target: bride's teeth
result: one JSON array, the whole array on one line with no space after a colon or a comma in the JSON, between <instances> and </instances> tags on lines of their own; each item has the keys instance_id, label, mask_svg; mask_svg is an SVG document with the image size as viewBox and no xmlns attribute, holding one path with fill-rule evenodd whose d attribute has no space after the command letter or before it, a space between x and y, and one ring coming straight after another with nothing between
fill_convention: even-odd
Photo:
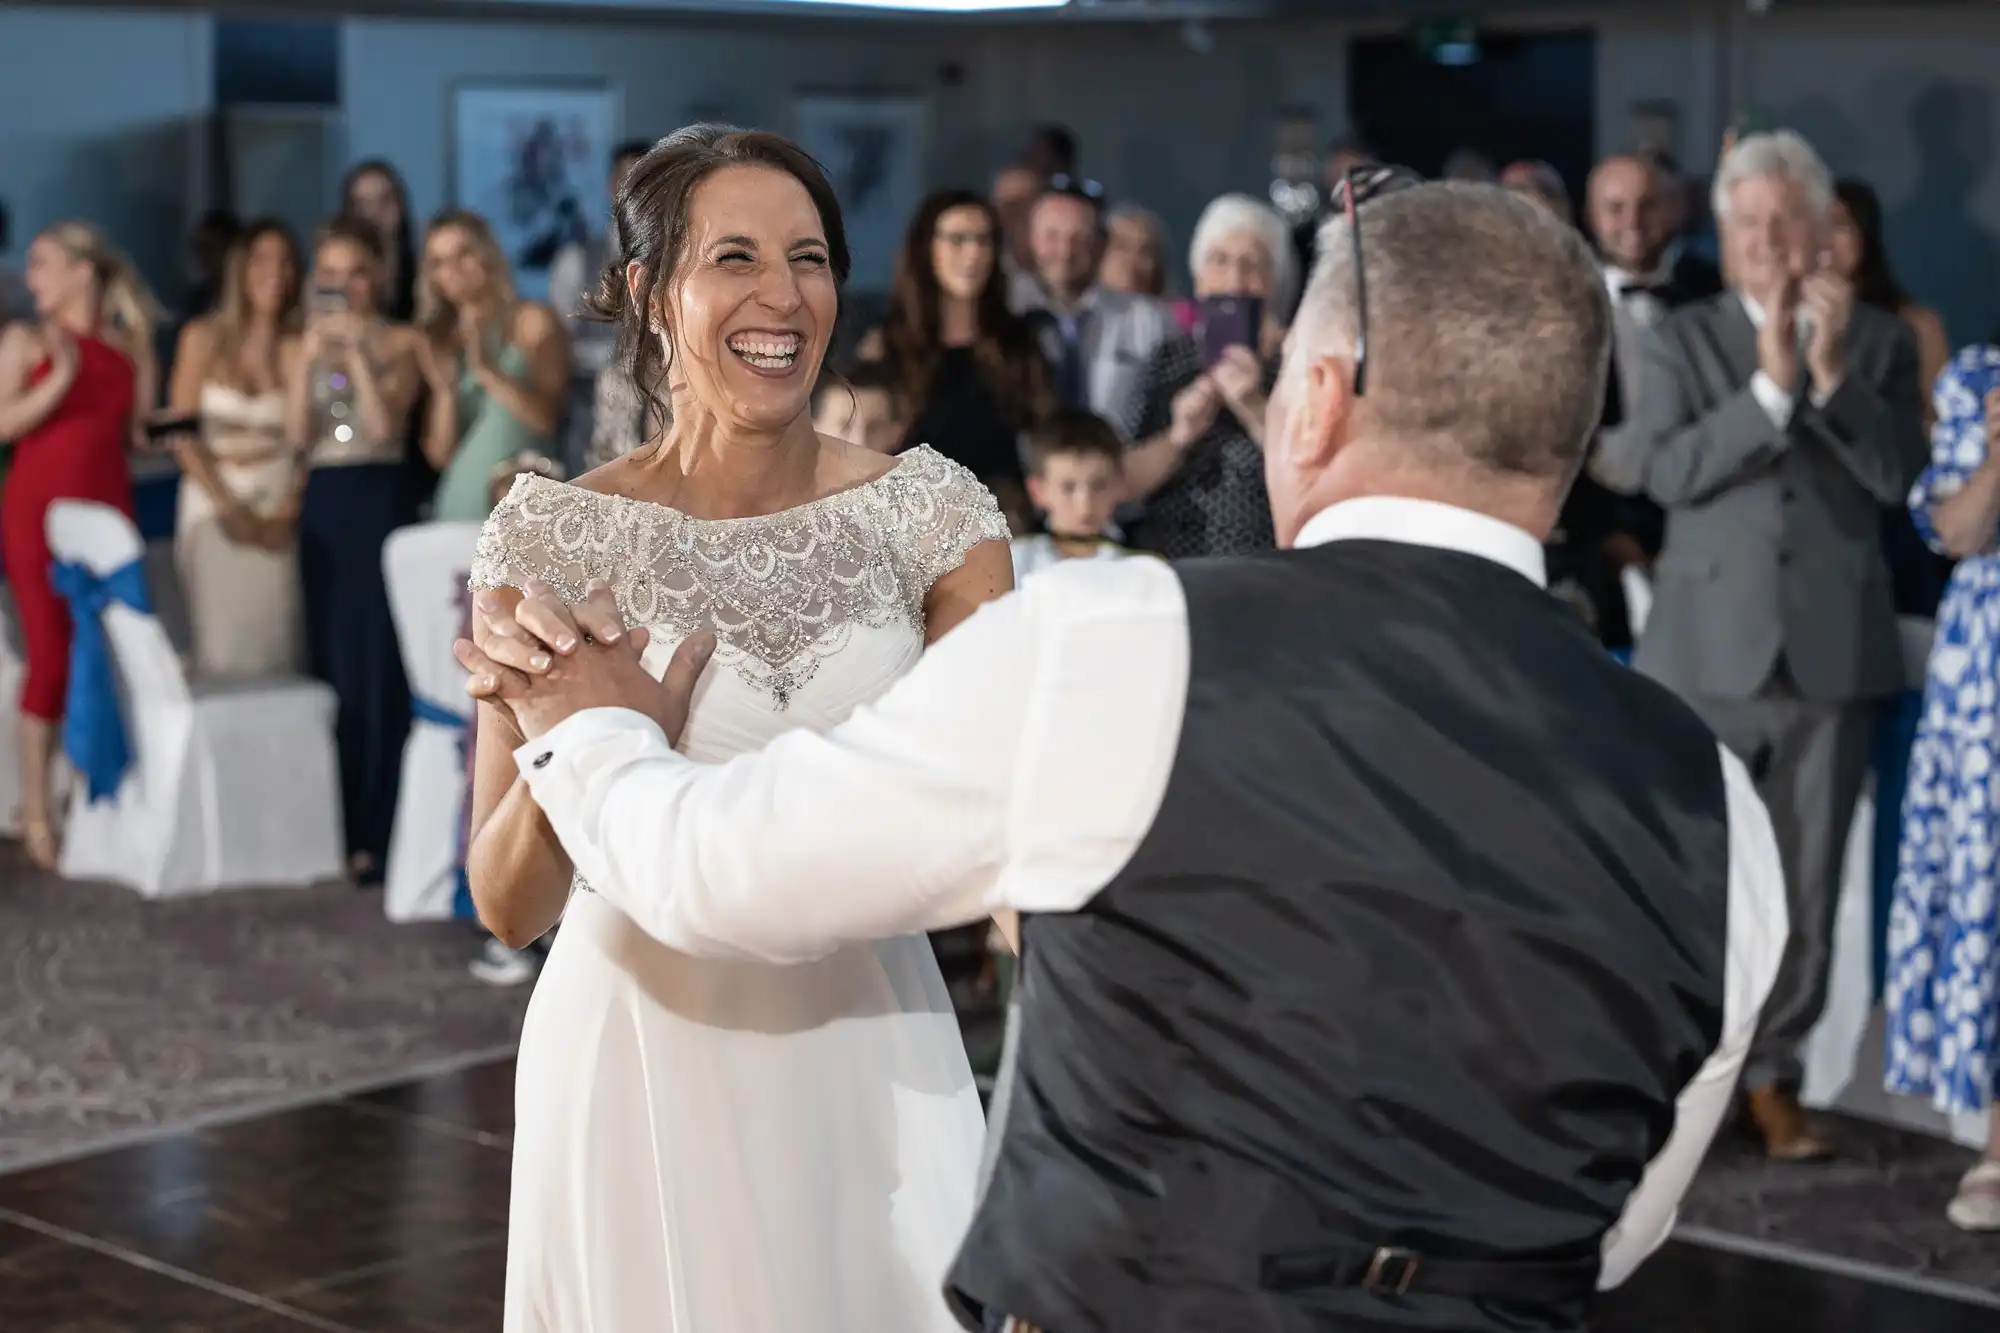
<instances>
[{"instance_id":1,"label":"bride's teeth","mask_svg":"<svg viewBox=\"0 0 2000 1333\"><path fill-rule=\"evenodd\" d=\"M744 338L729 341L730 349L750 363L761 368L783 368L793 363L802 345L802 339L783 339Z\"/></svg>"}]
</instances>

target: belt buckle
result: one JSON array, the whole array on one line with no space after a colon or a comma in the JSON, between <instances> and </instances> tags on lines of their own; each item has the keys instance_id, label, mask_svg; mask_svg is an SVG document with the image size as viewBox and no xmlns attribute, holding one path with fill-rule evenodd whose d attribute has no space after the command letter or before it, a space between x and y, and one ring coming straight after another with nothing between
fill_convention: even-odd
<instances>
[{"instance_id":1,"label":"belt buckle","mask_svg":"<svg viewBox=\"0 0 2000 1333\"><path fill-rule=\"evenodd\" d=\"M1382 1247L1375 1250L1361 1285L1368 1294L1381 1298L1406 1295L1420 1267L1420 1256L1413 1251L1392 1247Z\"/></svg>"}]
</instances>

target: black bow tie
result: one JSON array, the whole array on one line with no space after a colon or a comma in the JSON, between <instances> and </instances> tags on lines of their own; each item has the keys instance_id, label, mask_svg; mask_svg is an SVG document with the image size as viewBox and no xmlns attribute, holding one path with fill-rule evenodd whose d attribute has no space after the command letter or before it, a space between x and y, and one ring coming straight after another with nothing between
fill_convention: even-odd
<instances>
[{"instance_id":1,"label":"black bow tie","mask_svg":"<svg viewBox=\"0 0 2000 1333\"><path fill-rule=\"evenodd\" d=\"M1627 281L1619 283L1618 296L1623 299L1637 295L1648 296L1659 301L1665 301L1670 285L1663 282L1650 283L1637 281Z\"/></svg>"}]
</instances>

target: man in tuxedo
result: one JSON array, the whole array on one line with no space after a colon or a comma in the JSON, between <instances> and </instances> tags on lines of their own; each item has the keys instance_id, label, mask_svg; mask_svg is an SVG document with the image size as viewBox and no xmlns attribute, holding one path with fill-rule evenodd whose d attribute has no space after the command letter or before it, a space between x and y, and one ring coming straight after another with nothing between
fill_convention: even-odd
<instances>
[{"instance_id":1,"label":"man in tuxedo","mask_svg":"<svg viewBox=\"0 0 2000 1333\"><path fill-rule=\"evenodd\" d=\"M1636 649L1635 666L1679 692L1749 764L1775 823L1791 893L1791 945L1745 1073L1749 1109L1772 1158L1823 1159L1831 1149L1799 1109L1800 1047L1824 1008L1838 883L1853 812L1868 763L1875 705L1904 686L1903 659L1880 535L1880 506L1901 502L1926 459L1914 339L1902 320L1856 303L1851 286L1824 266L1832 179L1815 152L1795 133L1745 136L1719 167L1714 202L1734 290L1665 314L1640 338L1639 395L1632 421L1599 440L1599 474L1638 487L1667 510L1650 619Z\"/></svg>"},{"instance_id":2,"label":"man in tuxedo","mask_svg":"<svg viewBox=\"0 0 2000 1333\"><path fill-rule=\"evenodd\" d=\"M1675 246L1677 184L1651 159L1625 154L1604 159L1586 182L1585 222L1596 243L1614 313L1613 372L1608 378L1603 433L1632 430L1631 407L1636 403L1641 345L1646 332L1670 311L1719 293L1722 283L1712 267ZM1584 471L1570 493L1560 522L1563 560L1587 594L1597 615L1600 637L1612 649L1630 649L1634 638L1620 576L1629 567L1648 569L1659 552L1664 526L1664 511L1643 493L1639 478L1617 468L1632 456L1629 450L1593 445Z\"/></svg>"},{"instance_id":3,"label":"man in tuxedo","mask_svg":"<svg viewBox=\"0 0 2000 1333\"><path fill-rule=\"evenodd\" d=\"M652 936L679 950L796 962L851 942L1020 911L1023 971L992 1118L983 1196L945 1284L947 1304L969 1330L1584 1329L1594 1289L1622 1281L1659 1242L1725 1108L1787 930L1770 828L1741 765L1671 693L1614 663L1542 588L1542 543L1600 412L1609 310L1597 269L1576 231L1493 186L1409 184L1330 224L1268 411L1268 481L1280 552L1202 561L1072 562L985 608L931 649L903 681L827 735L798 730L721 766L695 765L672 749L705 645L683 646L661 686L645 674L607 598L566 608L545 585L482 600L481 649L459 645L479 693L509 705L526 735L519 770L589 885ZM551 680L541 645L576 638Z\"/></svg>"}]
</instances>

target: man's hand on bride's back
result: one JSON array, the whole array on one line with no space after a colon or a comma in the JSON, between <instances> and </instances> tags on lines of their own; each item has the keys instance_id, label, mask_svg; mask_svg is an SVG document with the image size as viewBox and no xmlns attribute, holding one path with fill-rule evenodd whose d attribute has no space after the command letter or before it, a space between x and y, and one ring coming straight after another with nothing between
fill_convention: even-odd
<instances>
[{"instance_id":1,"label":"man's hand on bride's back","mask_svg":"<svg viewBox=\"0 0 2000 1333\"><path fill-rule=\"evenodd\" d=\"M531 580L518 594L507 590L480 592L475 602L472 640L455 644L455 656L471 672L467 693L508 710L523 735L532 740L576 712L598 707L626 707L645 713L661 725L671 744L679 741L695 684L715 646L712 634L694 634L677 648L664 679L656 682L639 663L649 638L645 628L627 630L609 585L593 579L582 603L568 604L546 583Z\"/></svg>"}]
</instances>

